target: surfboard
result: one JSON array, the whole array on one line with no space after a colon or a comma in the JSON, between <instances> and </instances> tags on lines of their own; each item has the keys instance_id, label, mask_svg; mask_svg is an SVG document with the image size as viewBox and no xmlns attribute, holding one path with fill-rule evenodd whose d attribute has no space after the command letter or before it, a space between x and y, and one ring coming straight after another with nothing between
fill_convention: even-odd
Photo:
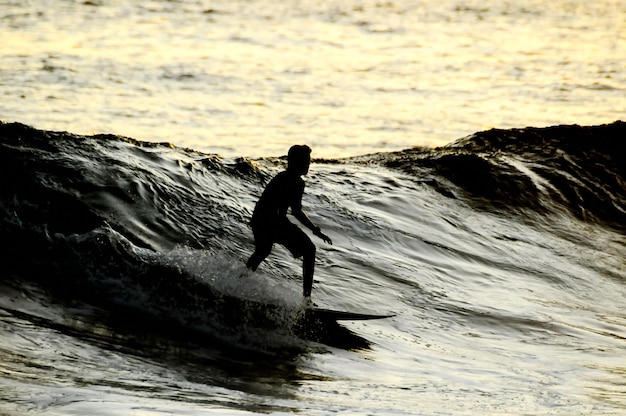
<instances>
[{"instance_id":1,"label":"surfboard","mask_svg":"<svg viewBox=\"0 0 626 416\"><path fill-rule=\"evenodd\" d=\"M354 321L359 320L372 320L389 318L395 316L395 314L384 314L362 313L343 311L315 307L306 310L307 317L315 319L332 320L338 321L343 320L347 321L352 320Z\"/></svg>"}]
</instances>

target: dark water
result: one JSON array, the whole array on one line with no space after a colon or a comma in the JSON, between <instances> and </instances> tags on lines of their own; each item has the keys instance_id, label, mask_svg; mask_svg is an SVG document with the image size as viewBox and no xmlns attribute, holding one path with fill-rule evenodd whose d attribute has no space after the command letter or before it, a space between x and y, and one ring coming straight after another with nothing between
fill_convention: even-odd
<instances>
[{"instance_id":1,"label":"dark water","mask_svg":"<svg viewBox=\"0 0 626 416\"><path fill-rule=\"evenodd\" d=\"M247 219L265 183L284 166L284 158L225 158L163 143L148 143L113 135L86 136L39 130L17 123L0 124L0 232L3 268L0 278L0 412L4 414L237 414L241 413L370 414L617 414L626 411L625 365L626 340L624 236L626 221L626 124L617 122L593 127L568 126L484 131L439 148L421 148L342 159L315 159L307 178L305 209L336 243L330 247L319 241L314 297L321 307L394 313L395 317L381 321L302 324L300 265L279 246L255 275L246 272L243 263L254 247Z\"/></svg>"}]
</instances>

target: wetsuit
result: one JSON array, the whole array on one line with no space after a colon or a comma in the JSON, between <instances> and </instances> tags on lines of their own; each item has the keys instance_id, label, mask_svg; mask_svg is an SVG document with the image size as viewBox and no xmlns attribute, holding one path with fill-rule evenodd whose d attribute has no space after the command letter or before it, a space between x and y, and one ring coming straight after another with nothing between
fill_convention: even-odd
<instances>
[{"instance_id":1,"label":"wetsuit","mask_svg":"<svg viewBox=\"0 0 626 416\"><path fill-rule=\"evenodd\" d=\"M305 296L310 296L311 292L316 247L306 233L287 219L287 211L291 207L291 213L306 226L318 234L319 230L302 211L302 199L305 183L299 175L287 170L278 174L269 182L255 207L251 221L252 228L255 240L255 251L247 263L248 267L255 271L258 266L270 253L274 243L279 243L287 248L295 258L303 257L304 261L303 267L304 271L303 291Z\"/></svg>"}]
</instances>

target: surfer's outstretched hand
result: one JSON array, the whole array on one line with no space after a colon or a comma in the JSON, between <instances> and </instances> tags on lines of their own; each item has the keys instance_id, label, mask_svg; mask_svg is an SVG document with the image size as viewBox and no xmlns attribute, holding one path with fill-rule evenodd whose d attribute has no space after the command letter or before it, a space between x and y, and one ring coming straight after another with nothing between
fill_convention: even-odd
<instances>
[{"instance_id":1,"label":"surfer's outstretched hand","mask_svg":"<svg viewBox=\"0 0 626 416\"><path fill-rule=\"evenodd\" d=\"M314 235L318 237L328 244L332 245L332 241L328 236L321 232L321 230L319 227L314 231Z\"/></svg>"}]
</instances>

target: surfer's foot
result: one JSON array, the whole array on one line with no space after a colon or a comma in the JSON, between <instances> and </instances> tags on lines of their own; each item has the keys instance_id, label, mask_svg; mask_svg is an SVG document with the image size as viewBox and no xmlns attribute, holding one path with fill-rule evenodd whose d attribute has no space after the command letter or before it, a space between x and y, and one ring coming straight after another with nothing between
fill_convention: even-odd
<instances>
[{"instance_id":1,"label":"surfer's foot","mask_svg":"<svg viewBox=\"0 0 626 416\"><path fill-rule=\"evenodd\" d=\"M316 305L312 300L310 296L304 296L304 306L308 308L317 307L317 303Z\"/></svg>"}]
</instances>

